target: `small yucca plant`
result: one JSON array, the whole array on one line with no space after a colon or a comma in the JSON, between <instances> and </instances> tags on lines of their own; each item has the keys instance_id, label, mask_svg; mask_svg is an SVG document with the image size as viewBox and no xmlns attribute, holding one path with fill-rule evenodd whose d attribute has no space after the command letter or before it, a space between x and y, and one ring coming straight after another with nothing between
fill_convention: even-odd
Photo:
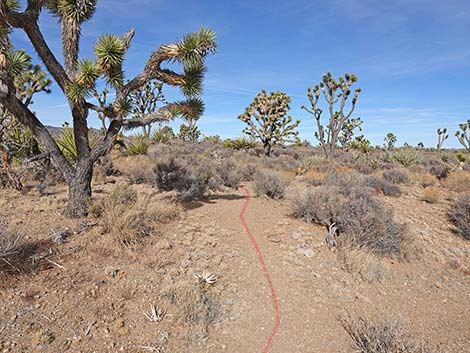
<instances>
[{"instance_id":1,"label":"small yucca plant","mask_svg":"<svg viewBox=\"0 0 470 353\"><path fill-rule=\"evenodd\" d=\"M228 139L224 141L224 147L236 149L234 150L246 150L257 147L258 144L256 142L244 137L240 137L232 140L233 139Z\"/></svg>"},{"instance_id":2,"label":"small yucca plant","mask_svg":"<svg viewBox=\"0 0 470 353\"><path fill-rule=\"evenodd\" d=\"M166 143L175 138L176 136L172 128L168 126L164 126L156 130L152 133L151 140L152 143Z\"/></svg>"},{"instance_id":3,"label":"small yucca plant","mask_svg":"<svg viewBox=\"0 0 470 353\"><path fill-rule=\"evenodd\" d=\"M126 152L127 156L143 155L147 154L149 146L149 144L145 136L141 134L137 134L132 138L131 142L127 145Z\"/></svg>"},{"instance_id":4,"label":"small yucca plant","mask_svg":"<svg viewBox=\"0 0 470 353\"><path fill-rule=\"evenodd\" d=\"M73 129L66 123L64 123L60 135L56 138L56 142L58 146L63 154L68 160L72 162L76 162L78 158ZM95 147L99 142L99 139L97 135L93 130L89 130L88 138L89 142L91 148Z\"/></svg>"}]
</instances>

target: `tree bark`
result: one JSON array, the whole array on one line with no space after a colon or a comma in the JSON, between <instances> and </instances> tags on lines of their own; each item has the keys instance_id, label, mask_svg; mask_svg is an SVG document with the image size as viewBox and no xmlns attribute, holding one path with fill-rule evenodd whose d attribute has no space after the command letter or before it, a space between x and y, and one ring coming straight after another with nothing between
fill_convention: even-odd
<instances>
[{"instance_id":1,"label":"tree bark","mask_svg":"<svg viewBox=\"0 0 470 353\"><path fill-rule=\"evenodd\" d=\"M74 178L68 183L69 191L69 199L67 208L65 213L68 217L75 218L80 218L87 215L88 205L92 193L91 186L93 171L93 163L91 159L79 162L76 167L76 172Z\"/></svg>"},{"instance_id":2,"label":"tree bark","mask_svg":"<svg viewBox=\"0 0 470 353\"><path fill-rule=\"evenodd\" d=\"M271 153L271 144L269 142L265 142L264 145L264 154L269 157Z\"/></svg>"}]
</instances>

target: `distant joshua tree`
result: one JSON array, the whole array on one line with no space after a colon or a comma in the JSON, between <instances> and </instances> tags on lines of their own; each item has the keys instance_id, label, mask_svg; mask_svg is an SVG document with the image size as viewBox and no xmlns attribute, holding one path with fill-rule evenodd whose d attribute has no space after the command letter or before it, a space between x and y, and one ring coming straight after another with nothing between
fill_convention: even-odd
<instances>
[{"instance_id":1,"label":"distant joshua tree","mask_svg":"<svg viewBox=\"0 0 470 353\"><path fill-rule=\"evenodd\" d=\"M459 142L467 151L468 152L470 152L470 118L466 123L460 124L459 127L461 131L457 131L455 134Z\"/></svg>"},{"instance_id":2,"label":"distant joshua tree","mask_svg":"<svg viewBox=\"0 0 470 353\"><path fill-rule=\"evenodd\" d=\"M287 116L290 109L289 103L291 102L290 96L283 92L272 92L268 94L264 90L257 95L252 103L248 106L243 114L238 117L241 121L248 125L244 130L247 135L255 139L259 139L263 145L265 155L269 157L273 145L278 144L282 145L287 142L296 142L298 139L298 132L296 130L301 121L293 121L292 117Z\"/></svg>"},{"instance_id":3,"label":"distant joshua tree","mask_svg":"<svg viewBox=\"0 0 470 353\"><path fill-rule=\"evenodd\" d=\"M388 149L392 149L394 148L397 141L397 137L393 133L389 132L384 139L385 143L385 147Z\"/></svg>"},{"instance_id":4,"label":"distant joshua tree","mask_svg":"<svg viewBox=\"0 0 470 353\"><path fill-rule=\"evenodd\" d=\"M438 128L437 131L438 138L437 147L437 151L440 151L445 141L449 137L447 133L447 128L443 128L443 129Z\"/></svg>"},{"instance_id":5,"label":"distant joshua tree","mask_svg":"<svg viewBox=\"0 0 470 353\"><path fill-rule=\"evenodd\" d=\"M150 81L135 91L131 94L132 112L134 118L140 118L146 116L155 112L159 109L158 104L162 104L166 103L162 90L163 88L163 83L156 81ZM142 126L143 135L147 142L151 141L150 140L152 129L152 122L150 122Z\"/></svg>"},{"instance_id":6,"label":"distant joshua tree","mask_svg":"<svg viewBox=\"0 0 470 353\"><path fill-rule=\"evenodd\" d=\"M213 31L206 29L187 35L179 43L162 45L151 54L142 71L127 82L123 68L125 55L130 47L134 34L134 29L121 36L106 34L99 38L94 47L94 58L80 59L79 48L82 25L93 17L98 0L28 0L26 7L23 11L18 0L0 0L0 106L12 115L25 126L29 127L40 143L51 155L52 160L68 184L69 192L69 201L66 213L71 217L80 217L86 215L88 200L91 195L91 183L94 163L112 148L122 128L132 128L146 125L156 121L167 121L182 113L187 113L192 109L194 100L200 93L205 69L205 58L216 50L215 35ZM24 31L39 57L67 99L73 122L73 131L77 154L77 160L74 164L66 159L52 136L40 120L17 96L14 81L14 71L15 63L9 55L11 48L9 37L10 29L20 29ZM154 112L145 116L127 118L132 111L131 94L153 80L157 80L161 83L179 87L187 100L165 105ZM62 38L62 49L63 65L59 60L47 42L39 26L39 15L45 9L49 10L58 20ZM88 136L88 118L90 111L102 112L110 122L105 134L96 146L91 147ZM93 104L87 99L95 93L97 82L101 79L115 92L115 101L104 106ZM182 72L178 73L169 68L162 67L166 63L179 64L182 68Z\"/></svg>"},{"instance_id":7,"label":"distant joshua tree","mask_svg":"<svg viewBox=\"0 0 470 353\"><path fill-rule=\"evenodd\" d=\"M339 141L342 132L349 126L355 128L354 124L363 121L351 119L353 113L361 90L360 88L355 89L353 95L351 89L357 80L357 77L353 74L345 74L344 77L339 77L337 81L330 72L324 75L321 83L313 88L308 88L307 94L311 107L302 106L302 108L313 116L317 123L317 132L315 132L315 136L318 140L324 152L326 158L331 159ZM319 106L320 90L327 102L329 114L328 123L326 126L322 125L321 120L322 110ZM345 112L346 104L352 94L351 105L349 111Z\"/></svg>"}]
</instances>

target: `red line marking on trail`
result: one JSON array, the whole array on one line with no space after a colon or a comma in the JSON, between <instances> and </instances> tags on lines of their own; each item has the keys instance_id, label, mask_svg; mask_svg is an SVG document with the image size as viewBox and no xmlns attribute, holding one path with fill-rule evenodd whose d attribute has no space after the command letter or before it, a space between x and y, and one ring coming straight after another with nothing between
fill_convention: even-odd
<instances>
[{"instance_id":1,"label":"red line marking on trail","mask_svg":"<svg viewBox=\"0 0 470 353\"><path fill-rule=\"evenodd\" d=\"M244 215L248 207L251 197L249 190L243 185L240 185L240 188L244 191L246 195L246 199L241 211L240 216L241 222L245 231L249 237L253 245L257 255L263 271L265 277L271 291L273 304L275 312L275 324L273 329L270 335L262 352L267 353L271 345L273 339L277 332L280 325L280 318L279 301L276 292L272 283L270 275L257 242L250 230L245 220Z\"/></svg>"}]
</instances>

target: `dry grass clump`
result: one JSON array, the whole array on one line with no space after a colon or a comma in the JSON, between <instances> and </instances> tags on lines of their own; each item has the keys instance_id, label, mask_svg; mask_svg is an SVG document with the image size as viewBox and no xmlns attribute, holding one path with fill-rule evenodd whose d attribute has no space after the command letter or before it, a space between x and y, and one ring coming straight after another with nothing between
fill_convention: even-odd
<instances>
[{"instance_id":1,"label":"dry grass clump","mask_svg":"<svg viewBox=\"0 0 470 353\"><path fill-rule=\"evenodd\" d=\"M177 217L180 213L181 209L176 203L159 200L154 200L151 195L138 194L131 186L125 185L117 185L109 195L90 204L90 213L94 216L100 219L104 234L108 234L120 244L126 246L133 246L139 243L144 236L150 235L154 232L157 225L167 222Z\"/></svg>"},{"instance_id":2,"label":"dry grass clump","mask_svg":"<svg viewBox=\"0 0 470 353\"><path fill-rule=\"evenodd\" d=\"M208 288L200 285L194 281L186 280L180 280L175 283L168 286L164 287L161 293L162 298L168 300L171 304L175 306L175 311L174 316L177 322L193 325L196 327L198 335L202 338L207 336L209 325L213 323L220 317L221 306L218 297L210 292Z\"/></svg>"},{"instance_id":3,"label":"dry grass clump","mask_svg":"<svg viewBox=\"0 0 470 353\"><path fill-rule=\"evenodd\" d=\"M449 212L449 218L452 223L455 227L456 232L465 238L465 239L470 240L470 194L466 194L459 197L451 208Z\"/></svg>"},{"instance_id":4,"label":"dry grass clump","mask_svg":"<svg viewBox=\"0 0 470 353\"><path fill-rule=\"evenodd\" d=\"M344 244L338 253L338 258L342 264L343 269L354 277L371 283L380 282L389 276L389 272L381 257L353 244Z\"/></svg>"},{"instance_id":5,"label":"dry grass clump","mask_svg":"<svg viewBox=\"0 0 470 353\"><path fill-rule=\"evenodd\" d=\"M461 172L456 172L449 175L445 181L444 185L449 189L456 192L465 192L469 190L470 180L470 173L466 171L459 171Z\"/></svg>"},{"instance_id":6,"label":"dry grass clump","mask_svg":"<svg viewBox=\"0 0 470 353\"><path fill-rule=\"evenodd\" d=\"M283 198L286 189L288 185L286 181L276 172L270 170L264 169L255 174L253 182L254 182L255 191L259 196L264 195L270 198L275 199L279 199Z\"/></svg>"},{"instance_id":7,"label":"dry grass clump","mask_svg":"<svg viewBox=\"0 0 470 353\"><path fill-rule=\"evenodd\" d=\"M120 158L116 163L119 169L122 173L128 180L132 184L153 183L155 178L153 167L153 163L149 157L144 155L136 155L136 156Z\"/></svg>"},{"instance_id":8,"label":"dry grass clump","mask_svg":"<svg viewBox=\"0 0 470 353\"><path fill-rule=\"evenodd\" d=\"M341 324L353 341L352 349L359 353L432 353L435 351L425 347L423 343L416 343L410 336L406 329L398 320L387 318L382 318L372 319L365 316L360 316L353 318L349 315L340 319Z\"/></svg>"},{"instance_id":9,"label":"dry grass clump","mask_svg":"<svg viewBox=\"0 0 470 353\"><path fill-rule=\"evenodd\" d=\"M173 190L179 192L181 200L186 201L190 201L195 199L199 199L207 195L210 190L216 190L220 183L210 163L200 160L196 165L191 161L183 159L177 159L170 157L169 159L161 158L157 163L155 169L156 179L155 177L156 186L158 190L168 191Z\"/></svg>"},{"instance_id":10,"label":"dry grass clump","mask_svg":"<svg viewBox=\"0 0 470 353\"><path fill-rule=\"evenodd\" d=\"M383 172L383 179L393 184L405 184L409 183L410 179L409 175L405 170L395 169L390 169L392 170L387 170Z\"/></svg>"},{"instance_id":11,"label":"dry grass clump","mask_svg":"<svg viewBox=\"0 0 470 353\"><path fill-rule=\"evenodd\" d=\"M336 245L341 248L352 244L360 248L364 248L380 256L403 257L407 256L408 241L406 227L394 221L393 211L381 205L374 197L370 189L352 184L346 187L330 185L313 188L306 188L297 190L292 197L291 211L294 216L321 225L326 226Z\"/></svg>"},{"instance_id":12,"label":"dry grass clump","mask_svg":"<svg viewBox=\"0 0 470 353\"><path fill-rule=\"evenodd\" d=\"M423 190L422 200L429 203L436 203L439 201L440 197L440 193L438 188L432 187L430 187Z\"/></svg>"},{"instance_id":13,"label":"dry grass clump","mask_svg":"<svg viewBox=\"0 0 470 353\"><path fill-rule=\"evenodd\" d=\"M0 270L2 267L2 265L8 264L11 258L19 253L22 243L22 237L18 234L11 233L7 231L3 220L0 217Z\"/></svg>"},{"instance_id":14,"label":"dry grass clump","mask_svg":"<svg viewBox=\"0 0 470 353\"><path fill-rule=\"evenodd\" d=\"M424 188L430 187L436 185L438 181L436 177L430 174L426 173L419 176L418 180L420 185Z\"/></svg>"}]
</instances>

